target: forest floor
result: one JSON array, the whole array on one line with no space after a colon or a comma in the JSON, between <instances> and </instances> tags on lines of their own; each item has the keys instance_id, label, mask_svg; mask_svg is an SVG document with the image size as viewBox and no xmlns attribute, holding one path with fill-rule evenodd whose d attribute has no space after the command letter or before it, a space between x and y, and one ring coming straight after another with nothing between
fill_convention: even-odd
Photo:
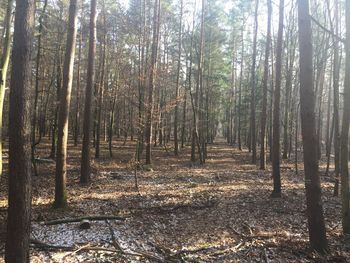
<instances>
[{"instance_id":1,"label":"forest floor","mask_svg":"<svg viewBox=\"0 0 350 263\"><path fill-rule=\"evenodd\" d=\"M134 172L129 163L133 157L135 145L129 142L125 145L120 141L116 142L113 149L114 156L110 159L106 144L102 145L101 158L93 161L92 183L86 187L79 186L80 147L69 146L67 191L69 206L65 209L52 209L54 192L54 163L46 162L39 164L39 176L33 177L33 201L31 262L267 262L350 262L350 237L341 235L341 205L339 197L333 197L333 180L332 176L325 177L321 167L324 209L331 254L323 257L308 250L308 235L306 218L305 195L302 165L300 163L299 174L295 174L293 162L282 162L281 167L283 190L282 198L270 198L272 183L270 167L265 171L259 170L257 166L250 164L250 154L227 145L222 139L208 147L208 159L204 166L193 166L189 161L189 147L185 148L178 158L174 156L170 149L159 147L154 148L152 168L137 172L139 188L135 188ZM93 215L102 215L119 216L125 220L108 220L90 221L90 229L80 229L80 222L47 225L42 222L63 218L73 218ZM0 244L1 254L0 263L3 259L6 211L7 203L7 175L1 179L0 208L2 240ZM42 143L38 150L38 155L45 159L49 144Z\"/></svg>"}]
</instances>

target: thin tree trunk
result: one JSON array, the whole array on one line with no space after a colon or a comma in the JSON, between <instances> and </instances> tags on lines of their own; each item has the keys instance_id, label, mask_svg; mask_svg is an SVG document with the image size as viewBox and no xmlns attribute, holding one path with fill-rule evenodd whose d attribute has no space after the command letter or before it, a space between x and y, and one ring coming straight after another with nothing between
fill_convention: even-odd
<instances>
[{"instance_id":1,"label":"thin tree trunk","mask_svg":"<svg viewBox=\"0 0 350 263\"><path fill-rule=\"evenodd\" d=\"M69 114L73 76L75 50L77 27L77 0L71 0L69 10L68 33L67 37L65 59L64 57L63 80L60 97L60 103L58 119L58 129L56 161L55 193L54 208L60 208L65 207L67 203L66 183L67 167L67 148L68 136Z\"/></svg>"},{"instance_id":2,"label":"thin tree trunk","mask_svg":"<svg viewBox=\"0 0 350 263\"><path fill-rule=\"evenodd\" d=\"M103 44L102 51L102 58L100 77L100 81L98 85L98 89L97 108L97 116L96 129L95 150L95 157L97 160L100 156L100 148L101 126L102 110L103 106L104 88L105 74L106 54L106 32L104 32L103 41L102 46Z\"/></svg>"},{"instance_id":3,"label":"thin tree trunk","mask_svg":"<svg viewBox=\"0 0 350 263\"><path fill-rule=\"evenodd\" d=\"M181 59L182 39L182 27L183 7L183 0L180 0L180 20L179 29L178 50L178 59L177 72L176 83L175 96L176 102L175 100L176 105L175 105L174 126L174 153L177 157L178 153L179 144L178 141L178 119L179 91L180 72L181 66Z\"/></svg>"},{"instance_id":4,"label":"thin tree trunk","mask_svg":"<svg viewBox=\"0 0 350 263\"><path fill-rule=\"evenodd\" d=\"M281 86L282 64L283 38L283 29L284 7L284 0L280 0L279 7L279 23L277 43L276 54L276 77L274 95L273 123L273 133L272 156L272 172L274 188L271 197L281 197L281 190L280 167L280 92Z\"/></svg>"},{"instance_id":5,"label":"thin tree trunk","mask_svg":"<svg viewBox=\"0 0 350 263\"><path fill-rule=\"evenodd\" d=\"M334 57L333 74L333 104L334 110L333 108L334 130L334 151L335 173L335 177L334 196L339 196L339 184L340 162L340 149L339 115L339 75L340 67L339 46L339 42L335 37L333 40ZM334 27L335 27L334 33L338 35L338 2L339 1L335 0L335 23Z\"/></svg>"},{"instance_id":6,"label":"thin tree trunk","mask_svg":"<svg viewBox=\"0 0 350 263\"><path fill-rule=\"evenodd\" d=\"M257 159L256 154L256 108L255 110L256 104L256 64L257 42L258 20L258 12L259 0L256 0L255 5L255 12L254 16L255 20L254 25L254 29L253 50L252 61L251 82L251 108L250 125L251 138L250 143L251 141L252 157L252 163L255 164Z\"/></svg>"},{"instance_id":7,"label":"thin tree trunk","mask_svg":"<svg viewBox=\"0 0 350 263\"><path fill-rule=\"evenodd\" d=\"M32 148L31 155L34 175L38 175L35 159L36 146L40 141L40 136L37 142L36 137L36 132L38 108L39 86L39 81L40 73L39 73L41 61L41 50L43 30L44 27L43 22L43 18L44 18L47 6L48 0L45 0L44 3L42 13L40 16L39 20L38 39L36 59L35 87L34 100L33 110L32 131Z\"/></svg>"},{"instance_id":8,"label":"thin tree trunk","mask_svg":"<svg viewBox=\"0 0 350 263\"><path fill-rule=\"evenodd\" d=\"M264 73L263 84L263 99L262 103L261 122L261 131L260 136L261 134L260 141L261 145L260 154L260 169L265 169L266 158L265 149L266 126L267 112L267 95L268 87L269 65L270 50L271 42L271 25L272 9L272 5L271 0L267 0L268 13L267 24L267 31L265 51Z\"/></svg>"},{"instance_id":9,"label":"thin tree trunk","mask_svg":"<svg viewBox=\"0 0 350 263\"><path fill-rule=\"evenodd\" d=\"M81 79L80 81L81 76L80 72L81 62L81 58L82 38L82 27L81 30L79 39L78 58L77 69L76 96L76 110L75 114L74 133L74 146L77 146L79 138L80 130L80 87Z\"/></svg>"},{"instance_id":10,"label":"thin tree trunk","mask_svg":"<svg viewBox=\"0 0 350 263\"><path fill-rule=\"evenodd\" d=\"M242 108L242 88L243 78L244 58L244 50L245 52L244 45L244 23L242 24L241 35L241 51L240 70L240 80L238 94L239 92L238 105L238 146L239 150L242 150L241 128L241 124Z\"/></svg>"},{"instance_id":11,"label":"thin tree trunk","mask_svg":"<svg viewBox=\"0 0 350 263\"><path fill-rule=\"evenodd\" d=\"M146 164L150 165L152 160L151 156L152 130L153 104L154 86L156 74L157 63L158 42L159 38L160 16L160 0L155 0L154 3L153 26L153 37L152 46L151 61L150 70L149 83L148 98L148 102L146 116L145 134L146 146Z\"/></svg>"}]
</instances>

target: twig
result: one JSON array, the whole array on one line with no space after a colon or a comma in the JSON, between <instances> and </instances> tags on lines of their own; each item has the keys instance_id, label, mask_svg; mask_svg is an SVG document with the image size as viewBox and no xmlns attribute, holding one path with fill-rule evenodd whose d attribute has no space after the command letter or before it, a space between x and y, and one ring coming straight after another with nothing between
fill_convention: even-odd
<instances>
[{"instance_id":1,"label":"twig","mask_svg":"<svg viewBox=\"0 0 350 263\"><path fill-rule=\"evenodd\" d=\"M68 223L79 222L83 220L97 221L112 220L116 220L125 221L126 218L124 217L108 215L107 216L103 215L96 215L92 216L86 216L74 218L67 218L54 220L43 222L42 223L42 224L47 225L54 225Z\"/></svg>"},{"instance_id":2,"label":"twig","mask_svg":"<svg viewBox=\"0 0 350 263\"><path fill-rule=\"evenodd\" d=\"M39 248L45 249L62 250L71 250L75 248L72 246L60 246L52 245L48 244L36 239L30 239L30 243L38 247Z\"/></svg>"},{"instance_id":3,"label":"twig","mask_svg":"<svg viewBox=\"0 0 350 263\"><path fill-rule=\"evenodd\" d=\"M77 249L76 250L66 254L66 255L62 257L62 260L69 256L75 255L77 253L91 246L89 245L91 244L87 244L87 245L81 247Z\"/></svg>"},{"instance_id":4,"label":"twig","mask_svg":"<svg viewBox=\"0 0 350 263\"><path fill-rule=\"evenodd\" d=\"M343 43L345 43L345 39L344 39L337 35L333 32L324 26L318 21L313 17L310 15L311 20L318 26L325 31L334 37L339 41Z\"/></svg>"}]
</instances>

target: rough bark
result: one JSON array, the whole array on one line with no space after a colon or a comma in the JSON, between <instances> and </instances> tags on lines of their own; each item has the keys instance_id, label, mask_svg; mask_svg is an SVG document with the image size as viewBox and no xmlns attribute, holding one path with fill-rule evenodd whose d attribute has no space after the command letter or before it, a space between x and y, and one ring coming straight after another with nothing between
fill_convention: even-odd
<instances>
[{"instance_id":1,"label":"rough bark","mask_svg":"<svg viewBox=\"0 0 350 263\"><path fill-rule=\"evenodd\" d=\"M30 67L33 38L34 22L34 8L35 4L34 0L16 0L15 21L13 43L10 98L9 119L9 152L9 181L8 204L7 233L5 252L5 263L22 263L29 262L29 254L31 211L31 135L30 97L31 91L30 81L32 72Z\"/></svg>"},{"instance_id":2,"label":"rough bark","mask_svg":"<svg viewBox=\"0 0 350 263\"><path fill-rule=\"evenodd\" d=\"M312 42L311 21L309 13L309 0L298 0L298 15L299 35L300 69L300 87L301 109L301 119L302 137L304 153L304 160L305 182L306 193L307 213L310 244L311 248L321 253L327 252L328 248L321 196L321 189L318 167L317 142L315 112L315 96L313 86L313 53Z\"/></svg>"},{"instance_id":3,"label":"rough bark","mask_svg":"<svg viewBox=\"0 0 350 263\"><path fill-rule=\"evenodd\" d=\"M90 162L90 145L91 123L92 113L91 108L92 100L92 96L94 81L94 66L95 62L96 42L96 20L97 16L96 11L96 0L91 0L90 25L89 47L88 60L87 77L87 81L85 95L84 117L83 124L83 137L82 154L81 167L80 184L86 184L90 182L91 165Z\"/></svg>"}]
</instances>

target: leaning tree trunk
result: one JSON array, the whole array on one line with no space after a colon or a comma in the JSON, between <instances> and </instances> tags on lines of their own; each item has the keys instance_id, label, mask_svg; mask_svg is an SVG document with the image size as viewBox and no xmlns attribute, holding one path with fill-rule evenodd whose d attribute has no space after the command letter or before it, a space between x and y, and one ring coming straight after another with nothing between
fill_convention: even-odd
<instances>
[{"instance_id":1,"label":"leaning tree trunk","mask_svg":"<svg viewBox=\"0 0 350 263\"><path fill-rule=\"evenodd\" d=\"M5 263L22 263L29 262L29 252L31 217L31 121L30 113L31 111L30 103L31 91L30 79L31 81L31 55L33 39L34 23L34 8L35 4L34 0L16 0L15 20L13 44L10 97L9 120L9 160L9 179L8 202L7 234L5 252Z\"/></svg>"},{"instance_id":2,"label":"leaning tree trunk","mask_svg":"<svg viewBox=\"0 0 350 263\"><path fill-rule=\"evenodd\" d=\"M96 4L97 0L91 0L90 26L89 50L88 57L87 80L85 96L84 118L83 125L83 137L82 154L81 165L80 184L86 184L90 182L90 174L91 170L90 163L90 146L91 112L92 97L94 78L94 66L95 62L96 40L96 20L97 16L96 11Z\"/></svg>"},{"instance_id":3,"label":"leaning tree trunk","mask_svg":"<svg viewBox=\"0 0 350 263\"><path fill-rule=\"evenodd\" d=\"M69 10L68 31L67 38L63 72L63 83L60 96L60 104L58 118L58 132L57 143L55 183L55 196L54 207L59 208L65 207L67 203L66 185L67 165L66 163L67 159L67 151L69 115L73 75L74 62L77 27L77 0L71 0Z\"/></svg>"},{"instance_id":4,"label":"leaning tree trunk","mask_svg":"<svg viewBox=\"0 0 350 263\"><path fill-rule=\"evenodd\" d=\"M328 246L326 236L326 232L322 206L320 181L318 167L317 144L315 111L315 96L313 86L313 56L311 22L309 11L309 0L298 0L298 18L299 30L300 74L301 123L304 155L305 184L306 192L307 213L308 221L310 245L312 249L322 253L328 250Z\"/></svg>"}]
</instances>

